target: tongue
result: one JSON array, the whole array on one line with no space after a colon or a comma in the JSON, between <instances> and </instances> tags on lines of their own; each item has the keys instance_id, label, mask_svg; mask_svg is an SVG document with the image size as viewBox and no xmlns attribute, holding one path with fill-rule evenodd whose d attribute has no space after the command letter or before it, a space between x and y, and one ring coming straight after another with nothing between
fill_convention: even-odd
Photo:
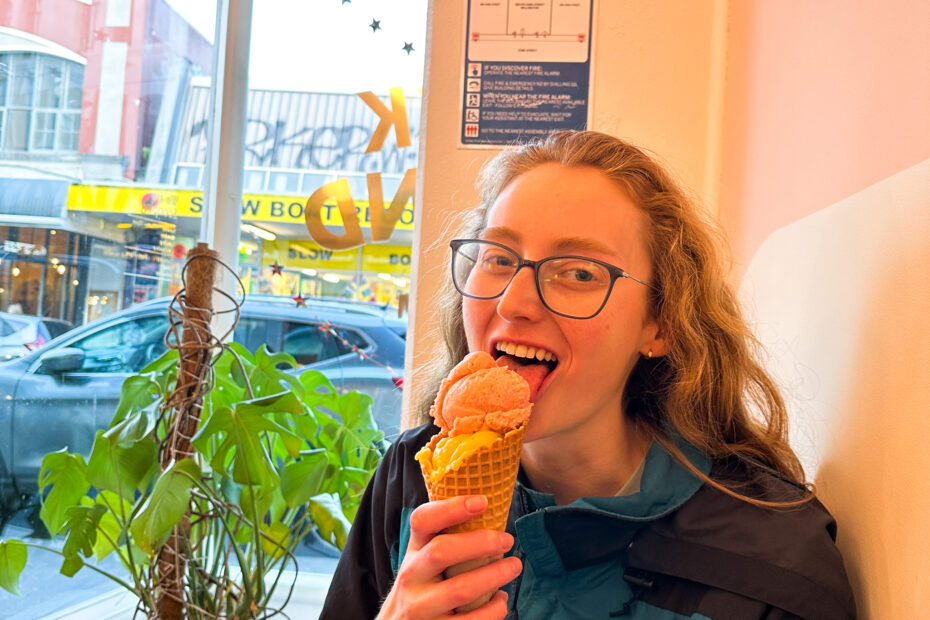
<instances>
[{"instance_id":1,"label":"tongue","mask_svg":"<svg viewBox=\"0 0 930 620\"><path fill-rule=\"evenodd\" d=\"M549 367L542 363L531 362L522 358L516 358L505 354L496 360L498 366L505 367L517 373L529 384L530 390L530 401L535 401L539 389L541 384L549 372Z\"/></svg>"}]
</instances>

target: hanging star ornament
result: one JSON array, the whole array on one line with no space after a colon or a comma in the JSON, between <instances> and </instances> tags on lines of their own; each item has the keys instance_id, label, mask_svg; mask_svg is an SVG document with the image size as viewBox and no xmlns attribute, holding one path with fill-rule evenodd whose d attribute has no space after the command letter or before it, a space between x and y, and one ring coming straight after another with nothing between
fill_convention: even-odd
<instances>
[{"instance_id":1,"label":"hanging star ornament","mask_svg":"<svg viewBox=\"0 0 930 620\"><path fill-rule=\"evenodd\" d=\"M308 297L299 294L291 298L295 301L297 308L303 307L307 307L306 302Z\"/></svg>"},{"instance_id":2,"label":"hanging star ornament","mask_svg":"<svg viewBox=\"0 0 930 620\"><path fill-rule=\"evenodd\" d=\"M270 267L272 271L272 275L276 275L281 276L283 271L283 267L284 266L280 265L276 260L273 265L270 266Z\"/></svg>"},{"instance_id":3,"label":"hanging star ornament","mask_svg":"<svg viewBox=\"0 0 930 620\"><path fill-rule=\"evenodd\" d=\"M380 22L380 20L377 20L373 19L371 24L368 26L373 30L371 31L375 32L381 29Z\"/></svg>"},{"instance_id":4,"label":"hanging star ornament","mask_svg":"<svg viewBox=\"0 0 930 620\"><path fill-rule=\"evenodd\" d=\"M404 51L409 55L413 51L414 51L413 43L411 42L409 43L405 43L403 47L403 51Z\"/></svg>"}]
</instances>

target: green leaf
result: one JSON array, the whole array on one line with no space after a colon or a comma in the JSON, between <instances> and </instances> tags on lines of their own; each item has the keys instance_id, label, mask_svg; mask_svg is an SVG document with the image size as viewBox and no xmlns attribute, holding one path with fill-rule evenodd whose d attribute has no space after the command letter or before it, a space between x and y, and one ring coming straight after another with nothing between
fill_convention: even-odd
<instances>
[{"instance_id":1,"label":"green leaf","mask_svg":"<svg viewBox=\"0 0 930 620\"><path fill-rule=\"evenodd\" d=\"M190 493L195 481L200 479L201 475L200 469L196 462L187 458L170 465L158 478L152 492L131 524L130 531L136 544L147 553L152 553L157 543L171 531L184 517L190 502Z\"/></svg>"},{"instance_id":2,"label":"green leaf","mask_svg":"<svg viewBox=\"0 0 930 620\"><path fill-rule=\"evenodd\" d=\"M162 397L162 390L158 383L148 374L137 374L128 377L123 383L119 403L110 426L124 419L128 413L138 409L146 408Z\"/></svg>"},{"instance_id":3,"label":"green leaf","mask_svg":"<svg viewBox=\"0 0 930 620\"><path fill-rule=\"evenodd\" d=\"M99 561L114 551L118 551L125 563L125 549L121 544L125 530L123 524L131 515L133 506L131 502L115 493L105 490L98 493L94 504L105 507L105 511L98 524L98 535L93 547L93 555Z\"/></svg>"},{"instance_id":4,"label":"green leaf","mask_svg":"<svg viewBox=\"0 0 930 620\"><path fill-rule=\"evenodd\" d=\"M112 424L110 428L106 430L105 435L110 442L124 447L151 436L159 417L160 411L160 401L154 401L136 410L119 421Z\"/></svg>"},{"instance_id":5,"label":"green leaf","mask_svg":"<svg viewBox=\"0 0 930 620\"><path fill-rule=\"evenodd\" d=\"M73 562L73 558L82 553L88 557L93 555L94 545L97 539L97 527L100 519L106 511L106 507L101 505L94 505L90 506L73 506L66 511L67 519L63 529L69 532L61 552L65 557L65 561L62 566L61 573L70 577L83 566L83 562L79 563Z\"/></svg>"},{"instance_id":6,"label":"green leaf","mask_svg":"<svg viewBox=\"0 0 930 620\"><path fill-rule=\"evenodd\" d=\"M71 577L75 574L84 566L84 562L80 556L73 555L71 556L66 556L62 564L60 571L61 574L66 576Z\"/></svg>"},{"instance_id":7,"label":"green leaf","mask_svg":"<svg viewBox=\"0 0 930 620\"><path fill-rule=\"evenodd\" d=\"M243 401L243 405L253 406L267 409L268 411L281 412L285 412L295 414L307 414L307 408L296 394L289 390L287 391L280 391L270 395Z\"/></svg>"},{"instance_id":8,"label":"green leaf","mask_svg":"<svg viewBox=\"0 0 930 620\"><path fill-rule=\"evenodd\" d=\"M210 450L210 442L215 440L218 444L210 462L212 468L218 473L225 474L228 463L232 462L232 477L235 482L247 485L257 484L270 489L277 485L277 476L273 465L262 444L262 432L274 433L293 441L299 441L291 432L272 421L265 418L261 408L245 406L237 406L232 409L226 408L215 410L205 424L194 437L193 444L204 453Z\"/></svg>"},{"instance_id":9,"label":"green leaf","mask_svg":"<svg viewBox=\"0 0 930 620\"><path fill-rule=\"evenodd\" d=\"M293 378L288 374L283 372L275 367L280 363L296 366L296 363L292 356L283 353L269 354L264 344L255 354L256 365L250 370L248 378L255 396L260 396L276 394L282 391L283 386L282 382Z\"/></svg>"},{"instance_id":10,"label":"green leaf","mask_svg":"<svg viewBox=\"0 0 930 620\"><path fill-rule=\"evenodd\" d=\"M79 504L81 498L88 492L90 485L86 478L86 465L82 456L67 453L65 448L59 451L47 454L43 459L39 476L39 484L40 494L44 494L46 487L51 486L51 491L42 500L40 516L49 531L53 534L59 533L66 519L66 513L69 508Z\"/></svg>"},{"instance_id":11,"label":"green leaf","mask_svg":"<svg viewBox=\"0 0 930 620\"><path fill-rule=\"evenodd\" d=\"M262 535L261 540L261 546L265 553L276 559L282 557L291 546L291 536L289 527L283 523L276 522L269 525L262 525L261 530Z\"/></svg>"},{"instance_id":12,"label":"green leaf","mask_svg":"<svg viewBox=\"0 0 930 620\"><path fill-rule=\"evenodd\" d=\"M286 465L281 473L281 491L288 506L296 508L305 504L314 496L323 492L326 479L330 477L333 471L326 457L325 450L321 449L302 452L300 460Z\"/></svg>"},{"instance_id":13,"label":"green leaf","mask_svg":"<svg viewBox=\"0 0 930 620\"><path fill-rule=\"evenodd\" d=\"M337 411L342 419L343 423L350 429L354 431L376 429L372 413L373 399L369 396L356 391L351 391L344 394L339 400L339 410Z\"/></svg>"},{"instance_id":14,"label":"green leaf","mask_svg":"<svg viewBox=\"0 0 930 620\"><path fill-rule=\"evenodd\" d=\"M99 531L98 535L93 545L92 553L96 560L100 561L114 551L120 551L119 542L123 532L123 529L112 512L105 512L101 517L97 526Z\"/></svg>"},{"instance_id":15,"label":"green leaf","mask_svg":"<svg viewBox=\"0 0 930 620\"><path fill-rule=\"evenodd\" d=\"M158 470L158 445L153 439L143 439L122 448L117 442L117 435L108 436L104 431L97 432L86 471L87 481L97 488L113 491L126 498L132 497L136 489L145 489L151 476Z\"/></svg>"},{"instance_id":16,"label":"green leaf","mask_svg":"<svg viewBox=\"0 0 930 620\"><path fill-rule=\"evenodd\" d=\"M26 545L17 540L12 540L4 541L0 540L0 587L15 595L20 595L19 584L19 577L26 565L28 554Z\"/></svg>"},{"instance_id":17,"label":"green leaf","mask_svg":"<svg viewBox=\"0 0 930 620\"><path fill-rule=\"evenodd\" d=\"M317 525L321 535L324 539L334 544L340 549L344 548L347 535L351 525L344 515L339 501L333 496L329 494L321 494L310 499L308 506L310 516Z\"/></svg>"},{"instance_id":18,"label":"green leaf","mask_svg":"<svg viewBox=\"0 0 930 620\"><path fill-rule=\"evenodd\" d=\"M270 508L272 503L274 494L272 490L264 489L258 486L244 486L240 498L240 504L244 518L251 523L255 523L255 514L260 521L266 514Z\"/></svg>"},{"instance_id":19,"label":"green leaf","mask_svg":"<svg viewBox=\"0 0 930 620\"><path fill-rule=\"evenodd\" d=\"M139 374L160 373L164 373L169 371L178 364L178 351L174 349L169 348L166 352L140 370Z\"/></svg>"}]
</instances>

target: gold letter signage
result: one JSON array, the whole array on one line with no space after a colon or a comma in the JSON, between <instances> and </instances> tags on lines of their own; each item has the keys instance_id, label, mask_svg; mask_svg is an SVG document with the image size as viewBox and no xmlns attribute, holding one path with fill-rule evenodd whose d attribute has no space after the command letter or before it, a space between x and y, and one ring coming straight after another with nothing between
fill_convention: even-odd
<instances>
[{"instance_id":1,"label":"gold letter signage","mask_svg":"<svg viewBox=\"0 0 930 620\"><path fill-rule=\"evenodd\" d=\"M365 241L358 218L358 211L347 179L339 179L321 186L309 198L303 211L307 228L313 240L321 246L333 250L343 250L364 245ZM416 168L407 170L389 206L385 208L381 172L366 174L367 181L372 242L381 242L389 240L408 202L414 202L416 179ZM357 94L379 117L379 123L370 140L366 154L380 150L388 133L393 125L398 147L409 147L411 143L402 88L391 88L390 93L391 109L388 109L371 91ZM340 235L330 232L323 223L323 211L326 201L335 198L345 231Z\"/></svg>"}]
</instances>

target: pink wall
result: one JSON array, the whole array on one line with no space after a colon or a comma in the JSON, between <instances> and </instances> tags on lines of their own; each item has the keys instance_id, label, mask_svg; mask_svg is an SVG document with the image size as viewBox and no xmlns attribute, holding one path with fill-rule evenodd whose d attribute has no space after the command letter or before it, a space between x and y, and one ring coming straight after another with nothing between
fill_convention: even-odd
<instances>
[{"instance_id":1,"label":"pink wall","mask_svg":"<svg viewBox=\"0 0 930 620\"><path fill-rule=\"evenodd\" d=\"M838 0L734 1L729 3L726 73L723 122L720 214L733 242L743 297L767 352L766 365L783 387L791 417L792 440L822 500L839 520L838 541L854 589L860 618L922 618L930 615L930 537L930 486L925 482L930 459L924 445L930 430L930 225L930 2L918 0L842 2Z\"/></svg>"},{"instance_id":2,"label":"pink wall","mask_svg":"<svg viewBox=\"0 0 930 620\"><path fill-rule=\"evenodd\" d=\"M769 233L930 157L930 3L923 0L901 0L891 3L875 0L852 3L840 0L794 1L780 2L730 2L724 117L720 215L731 235L738 269L742 270Z\"/></svg>"},{"instance_id":3,"label":"pink wall","mask_svg":"<svg viewBox=\"0 0 930 620\"><path fill-rule=\"evenodd\" d=\"M29 33L37 34L72 51L83 55L91 30L89 26L90 6L74 0L37 0L33 2L0 2L0 24Z\"/></svg>"}]
</instances>

